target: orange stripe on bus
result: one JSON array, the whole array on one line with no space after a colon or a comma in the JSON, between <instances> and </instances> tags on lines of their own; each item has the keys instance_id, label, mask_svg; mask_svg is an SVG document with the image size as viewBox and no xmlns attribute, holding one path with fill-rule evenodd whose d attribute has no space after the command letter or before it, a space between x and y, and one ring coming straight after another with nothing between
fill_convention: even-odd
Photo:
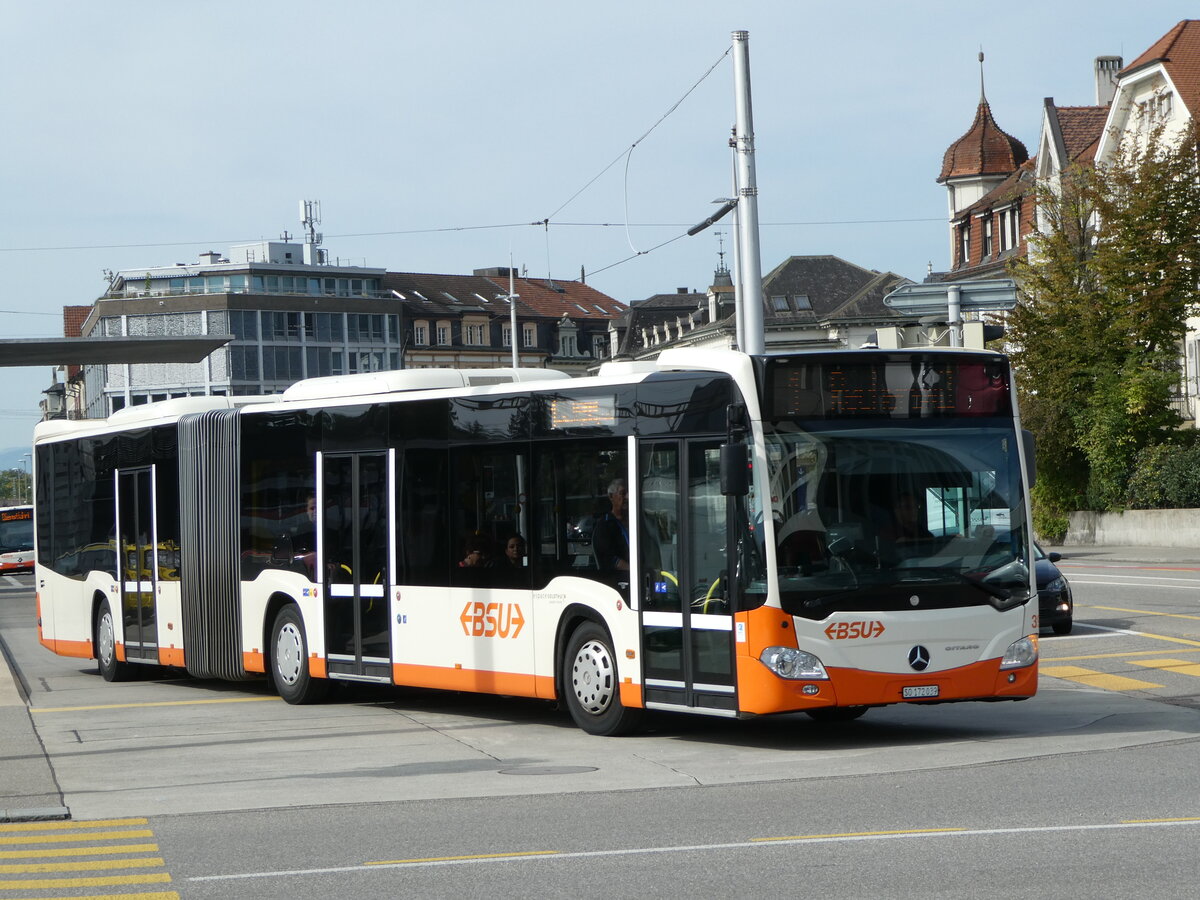
<instances>
[{"instance_id":1,"label":"orange stripe on bus","mask_svg":"<svg viewBox=\"0 0 1200 900\"><path fill-rule=\"evenodd\" d=\"M160 664L170 666L183 668L185 665L184 649L173 647L160 648L159 652Z\"/></svg>"},{"instance_id":2,"label":"orange stripe on bus","mask_svg":"<svg viewBox=\"0 0 1200 900\"><path fill-rule=\"evenodd\" d=\"M265 655L257 650L243 653L243 669L247 672L263 673L266 671L265 662Z\"/></svg>"},{"instance_id":3,"label":"orange stripe on bus","mask_svg":"<svg viewBox=\"0 0 1200 900\"><path fill-rule=\"evenodd\" d=\"M72 657L91 658L95 656L92 641L78 641L56 640L49 642L43 641L43 643L59 655ZM124 646L118 645L122 655Z\"/></svg>"},{"instance_id":4,"label":"orange stripe on bus","mask_svg":"<svg viewBox=\"0 0 1200 900\"><path fill-rule=\"evenodd\" d=\"M627 681L623 681L619 684L620 692L620 700L623 706L630 708L641 708L644 706L642 693L642 686Z\"/></svg>"},{"instance_id":5,"label":"orange stripe on bus","mask_svg":"<svg viewBox=\"0 0 1200 900\"><path fill-rule=\"evenodd\" d=\"M476 670L465 668L440 667L406 664L393 664L393 677L396 684L400 685L528 697L553 696L553 678L549 676L536 676L524 674Z\"/></svg>"},{"instance_id":6,"label":"orange stripe on bus","mask_svg":"<svg viewBox=\"0 0 1200 900\"><path fill-rule=\"evenodd\" d=\"M327 665L325 659L312 655L309 660L309 669L311 677L319 678L323 678L327 677Z\"/></svg>"}]
</instances>

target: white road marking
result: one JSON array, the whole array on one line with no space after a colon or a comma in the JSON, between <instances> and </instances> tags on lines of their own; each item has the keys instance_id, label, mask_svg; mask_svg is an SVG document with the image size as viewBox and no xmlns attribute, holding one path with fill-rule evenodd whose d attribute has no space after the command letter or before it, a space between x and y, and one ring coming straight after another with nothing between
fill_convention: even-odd
<instances>
[{"instance_id":1,"label":"white road marking","mask_svg":"<svg viewBox=\"0 0 1200 900\"><path fill-rule=\"evenodd\" d=\"M538 862L606 857L629 857L643 855L706 852L726 850L759 850L770 847L891 840L972 837L1142 829L1163 827L1200 826L1200 818L1112 823L1106 824L1045 826L1016 828L945 830L917 830L895 833L874 833L847 835L816 835L808 837L770 838L748 841L713 844L568 852L539 852L535 854L489 855L474 858L430 859L347 866L189 877L188 881L197 882L335 874L376 870L525 862Z\"/></svg>"}]
</instances>

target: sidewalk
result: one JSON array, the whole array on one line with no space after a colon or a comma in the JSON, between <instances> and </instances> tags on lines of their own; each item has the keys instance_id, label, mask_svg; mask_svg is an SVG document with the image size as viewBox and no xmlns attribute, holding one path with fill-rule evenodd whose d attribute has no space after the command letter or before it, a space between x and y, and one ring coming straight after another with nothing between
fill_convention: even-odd
<instances>
[{"instance_id":1,"label":"sidewalk","mask_svg":"<svg viewBox=\"0 0 1200 900\"><path fill-rule=\"evenodd\" d=\"M62 796L31 718L22 690L9 666L6 649L0 640L0 823L70 818L70 812L62 803Z\"/></svg>"},{"instance_id":2,"label":"sidewalk","mask_svg":"<svg viewBox=\"0 0 1200 900\"><path fill-rule=\"evenodd\" d=\"M1200 567L1200 548L1186 547L1116 546L1098 545L1050 545L1042 544L1042 548L1046 553L1055 552L1061 553L1064 559L1082 564L1130 563L1135 562L1169 566Z\"/></svg>"}]
</instances>

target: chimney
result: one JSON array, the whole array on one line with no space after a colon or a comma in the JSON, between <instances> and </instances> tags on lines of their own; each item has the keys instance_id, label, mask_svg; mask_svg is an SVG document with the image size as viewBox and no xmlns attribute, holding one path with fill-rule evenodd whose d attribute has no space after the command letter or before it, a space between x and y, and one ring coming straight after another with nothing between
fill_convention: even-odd
<instances>
[{"instance_id":1,"label":"chimney","mask_svg":"<svg viewBox=\"0 0 1200 900\"><path fill-rule=\"evenodd\" d=\"M220 254L214 251L208 251L199 254L200 264L217 264L220 260Z\"/></svg>"},{"instance_id":2,"label":"chimney","mask_svg":"<svg viewBox=\"0 0 1200 900\"><path fill-rule=\"evenodd\" d=\"M1096 105L1101 106L1109 105L1114 98L1117 84L1117 76L1123 64L1122 56L1102 56L1096 58L1094 64Z\"/></svg>"},{"instance_id":3,"label":"chimney","mask_svg":"<svg viewBox=\"0 0 1200 900\"><path fill-rule=\"evenodd\" d=\"M677 294L681 295L685 295L690 293L690 289L686 287L677 287Z\"/></svg>"}]
</instances>

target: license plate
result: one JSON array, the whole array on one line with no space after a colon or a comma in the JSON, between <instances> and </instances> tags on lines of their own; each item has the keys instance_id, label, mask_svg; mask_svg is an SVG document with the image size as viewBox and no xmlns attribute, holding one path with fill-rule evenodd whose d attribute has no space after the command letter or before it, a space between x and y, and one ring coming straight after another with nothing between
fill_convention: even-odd
<instances>
[{"instance_id":1,"label":"license plate","mask_svg":"<svg viewBox=\"0 0 1200 900\"><path fill-rule=\"evenodd\" d=\"M923 686L907 686L902 688L902 697L905 699L911 699L937 697L939 694L939 685L925 685Z\"/></svg>"}]
</instances>

